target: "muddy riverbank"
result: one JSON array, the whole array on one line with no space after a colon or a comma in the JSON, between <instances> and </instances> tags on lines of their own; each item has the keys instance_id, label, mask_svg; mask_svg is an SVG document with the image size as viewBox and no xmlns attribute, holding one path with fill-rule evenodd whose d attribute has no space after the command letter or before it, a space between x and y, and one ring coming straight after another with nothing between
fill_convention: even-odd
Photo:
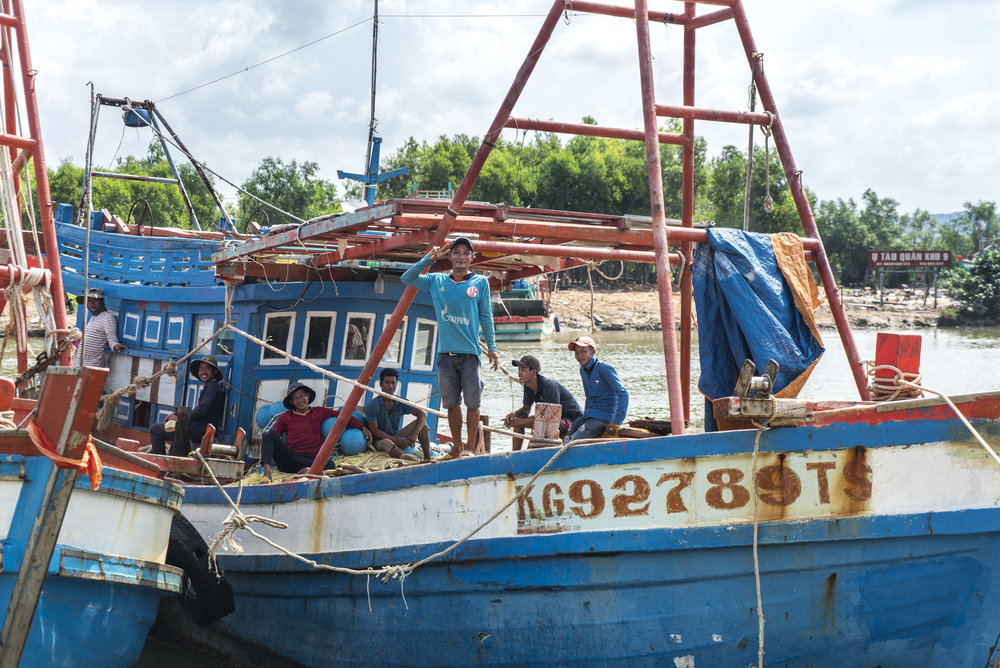
<instances>
[{"instance_id":1,"label":"muddy riverbank","mask_svg":"<svg viewBox=\"0 0 1000 668\"><path fill-rule=\"evenodd\" d=\"M596 328L608 331L649 331L661 329L658 299L655 290L624 287L614 291L594 291L592 300L590 291L586 289L563 289L556 292L552 299L552 309L559 319L561 329L589 330L592 312ZM878 292L867 290L844 290L842 297L850 324L855 328L893 329L915 327L935 327L944 309L953 303L939 292L937 308L933 304L933 294L924 300L922 292L903 290L886 291L884 303L880 304ZM835 324L829 308L825 303L817 311L819 326L824 329L835 329ZM679 296L675 294L675 312L679 315Z\"/></svg>"}]
</instances>

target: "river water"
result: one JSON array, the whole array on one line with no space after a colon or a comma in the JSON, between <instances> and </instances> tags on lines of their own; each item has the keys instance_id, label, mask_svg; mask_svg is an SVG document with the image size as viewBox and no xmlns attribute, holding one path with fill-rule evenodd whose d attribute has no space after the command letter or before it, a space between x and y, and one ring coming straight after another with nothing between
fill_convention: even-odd
<instances>
[{"instance_id":1,"label":"river water","mask_svg":"<svg viewBox=\"0 0 1000 668\"><path fill-rule=\"evenodd\" d=\"M922 336L921 357L922 385L951 395L1000 389L1000 328L972 328L942 329L927 328L899 331ZM614 366L630 393L629 419L648 417L669 419L669 413L662 336L660 332L598 332L595 338L598 344L598 358ZM539 343L501 343L501 360L513 372L510 361L527 353L536 356L542 364L542 375L560 381L584 404L578 364L566 345L583 332L561 332ZM802 392L800 398L857 400L858 393L839 338L834 330L823 330L822 335L827 349ZM515 384L512 391L510 382L498 372L486 371L483 413L491 416L491 424L495 424L513 408L521 406L522 389ZM698 375L697 342L692 357L691 419L693 428L700 429L704 419L704 402L696 388ZM874 359L876 330L855 331L855 339L862 359ZM504 436L494 450L504 450L509 447Z\"/></svg>"},{"instance_id":2,"label":"river water","mask_svg":"<svg viewBox=\"0 0 1000 668\"><path fill-rule=\"evenodd\" d=\"M922 336L921 368L924 386L950 394L957 394L1000 389L1000 327L993 328L917 329L901 331ZM594 335L598 345L598 358L613 365L630 392L629 419L646 417L669 419L669 414L661 332L635 332L603 331ZM566 344L584 332L563 331L540 342L500 344L501 360L516 378L516 371L509 363L527 353L540 359L543 375L559 381L569 388L583 405L583 394L578 364ZM859 398L840 340L835 331L826 329L822 333L827 350L801 394L801 398L851 400ZM485 387L482 410L496 426L507 413L521 405L522 388L499 372L484 369ZM703 425L704 405L696 386L698 375L697 342L692 357L692 427ZM862 359L873 359L877 331L857 330L855 337ZM0 375L15 376L16 359L12 340L5 353ZM509 441L501 436L497 450L509 449ZM35 352L41 349L41 338L31 340L30 345Z\"/></svg>"}]
</instances>

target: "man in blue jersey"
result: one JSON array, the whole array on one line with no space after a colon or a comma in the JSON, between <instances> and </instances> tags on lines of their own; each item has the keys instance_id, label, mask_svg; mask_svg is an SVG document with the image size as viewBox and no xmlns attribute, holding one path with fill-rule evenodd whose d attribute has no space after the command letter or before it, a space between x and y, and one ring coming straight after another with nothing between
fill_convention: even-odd
<instances>
[{"instance_id":1,"label":"man in blue jersey","mask_svg":"<svg viewBox=\"0 0 1000 668\"><path fill-rule=\"evenodd\" d=\"M574 352L577 361L581 366L581 378L585 393L586 399L583 415L574 421L564 439L564 444L577 440L599 438L607 432L615 432L626 416L629 400L629 394L612 366L596 359L596 342L590 337L583 336L568 344L568 348Z\"/></svg>"},{"instance_id":2,"label":"man in blue jersey","mask_svg":"<svg viewBox=\"0 0 1000 668\"><path fill-rule=\"evenodd\" d=\"M438 330L437 365L440 395L447 414L453 440L452 457L475 454L480 416L480 404L483 387L480 358L479 333L481 328L487 346L489 359L494 369L499 369L488 278L470 271L474 252L472 242L463 236L446 246L436 246L421 260L400 276L404 284L428 290L437 314ZM431 263L449 256L453 271L421 274ZM463 394L467 411L468 441L463 443L461 401Z\"/></svg>"}]
</instances>

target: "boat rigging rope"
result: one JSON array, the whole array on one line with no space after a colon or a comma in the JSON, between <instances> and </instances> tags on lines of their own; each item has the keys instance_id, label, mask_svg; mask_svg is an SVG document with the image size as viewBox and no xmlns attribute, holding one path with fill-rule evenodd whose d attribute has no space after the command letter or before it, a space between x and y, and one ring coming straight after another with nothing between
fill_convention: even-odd
<instances>
[{"instance_id":1,"label":"boat rigging rope","mask_svg":"<svg viewBox=\"0 0 1000 668\"><path fill-rule=\"evenodd\" d=\"M616 276L612 277L605 274L599 269L600 262L592 260L586 260L587 274L590 293L590 334L596 334L597 330L594 319L594 304L595 296L591 272L595 271L607 280L612 281L620 279L624 272L624 261L620 261L620 271Z\"/></svg>"},{"instance_id":2,"label":"boat rigging rope","mask_svg":"<svg viewBox=\"0 0 1000 668\"><path fill-rule=\"evenodd\" d=\"M192 154L176 142L172 138L167 136L157 127L137 113L134 117L153 131L161 141L168 143L185 155L192 164L197 166L212 174L241 193L255 200L259 203L304 224L308 221L277 206L264 200L231 181L216 171L194 158ZM126 112L135 111L133 107L127 103L121 106Z\"/></svg>"},{"instance_id":3,"label":"boat rigging rope","mask_svg":"<svg viewBox=\"0 0 1000 668\"><path fill-rule=\"evenodd\" d=\"M757 668L763 668L765 618L763 613L760 574L759 551L759 483L757 477L758 471L757 467L760 439L768 427L768 423L773 419L776 407L773 398L770 403L769 415L760 421L754 419L752 423L757 429L752 456L752 479L754 492L753 497L753 541L752 550L753 556L758 624L758 661Z\"/></svg>"},{"instance_id":4,"label":"boat rigging rope","mask_svg":"<svg viewBox=\"0 0 1000 668\"><path fill-rule=\"evenodd\" d=\"M384 583L399 577L404 606L408 609L403 588L407 577L418 568L430 562L444 557L472 538L530 492L535 481L544 472L570 447L583 441L575 441L564 445L530 478L523 488L489 517L468 533L445 548L414 563L388 565L377 568L355 569L322 564L291 551L254 530L250 525L255 522L260 522L268 526L283 529L288 527L287 523L256 515L246 515L240 509L239 504L242 493L242 479L235 503L219 482L199 451L195 451L191 454L200 461L215 485L223 494L230 506L230 514L223 522L223 528L216 536L209 548L209 562L217 570L216 554L218 547L222 546L230 551L240 553L244 550L235 537L236 531L245 530L274 549L315 569L332 571L345 574L379 578ZM371 603L369 595L369 609L371 612Z\"/></svg>"}]
</instances>

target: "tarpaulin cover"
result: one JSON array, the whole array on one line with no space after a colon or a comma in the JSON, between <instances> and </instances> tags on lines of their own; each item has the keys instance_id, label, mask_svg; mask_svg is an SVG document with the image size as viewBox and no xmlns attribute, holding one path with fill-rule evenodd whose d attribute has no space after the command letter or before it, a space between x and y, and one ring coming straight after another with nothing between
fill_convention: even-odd
<instances>
[{"instance_id":1,"label":"tarpaulin cover","mask_svg":"<svg viewBox=\"0 0 1000 668\"><path fill-rule=\"evenodd\" d=\"M760 375L770 358L780 365L774 393L784 397L795 397L824 351L812 311L821 303L815 283L803 257L801 240L790 234L768 235L724 228L708 229L708 242L696 244L693 261L693 286L698 318L700 368L699 389L709 400L732 395L743 360L752 359Z\"/></svg>"}]
</instances>

